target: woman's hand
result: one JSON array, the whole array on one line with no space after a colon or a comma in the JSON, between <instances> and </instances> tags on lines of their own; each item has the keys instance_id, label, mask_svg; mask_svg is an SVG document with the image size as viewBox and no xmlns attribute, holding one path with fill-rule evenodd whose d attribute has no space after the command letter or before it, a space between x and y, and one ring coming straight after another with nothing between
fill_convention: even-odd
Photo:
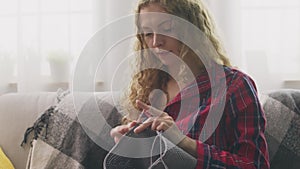
<instances>
[{"instance_id":1,"label":"woman's hand","mask_svg":"<svg viewBox=\"0 0 300 169\"><path fill-rule=\"evenodd\" d=\"M138 107L143 109L143 112L149 116L145 121L134 130L135 133L139 133L146 129L147 127L151 126L152 131L153 130L160 131L165 131L175 123L172 117L168 115L168 114L153 107L144 103L141 101L137 100L136 103Z\"/></svg>"},{"instance_id":2,"label":"woman's hand","mask_svg":"<svg viewBox=\"0 0 300 169\"><path fill-rule=\"evenodd\" d=\"M117 143L118 143L121 137L125 134L133 127L138 123L136 121L132 121L134 122L131 122L126 125L121 125L114 128L110 131L111 138L112 137L113 137L116 144Z\"/></svg>"},{"instance_id":3,"label":"woman's hand","mask_svg":"<svg viewBox=\"0 0 300 169\"><path fill-rule=\"evenodd\" d=\"M143 109L143 113L144 112L150 116L150 117L137 127L134 130L135 133L139 133L146 129L147 127L151 126L151 129L157 131L163 131L164 136L174 143L175 144L179 143L185 136L182 134L176 125L175 122L172 117L167 114L167 113L157 109L138 100L137 99L136 103L139 108Z\"/></svg>"},{"instance_id":4,"label":"woman's hand","mask_svg":"<svg viewBox=\"0 0 300 169\"><path fill-rule=\"evenodd\" d=\"M136 102L138 106L138 107L142 108L144 113L150 116L149 118L142 123L137 127L136 127L134 131L135 133L139 133L146 129L147 127L151 126L151 129L157 131L163 131L163 135L176 145L177 145L195 157L197 157L197 147L196 141L182 134L176 125L175 122L171 116L170 116L166 113L146 104L138 100ZM138 123L140 123L139 119L138 121L134 121L129 123L126 125L121 125L116 127L111 130L110 134L114 139L115 143L118 143L121 137L125 134L133 127Z\"/></svg>"},{"instance_id":5,"label":"woman's hand","mask_svg":"<svg viewBox=\"0 0 300 169\"><path fill-rule=\"evenodd\" d=\"M150 126L152 130L160 131L164 131L163 135L176 145L177 145L183 149L196 158L197 158L197 144L195 140L188 137L182 134L175 123L175 122L171 116L170 116L166 113L146 104L138 100L136 102L138 106L138 107L142 108L145 113L148 114L152 115L152 117L150 117L141 124L136 128L134 130L135 133L138 133Z\"/></svg>"}]
</instances>

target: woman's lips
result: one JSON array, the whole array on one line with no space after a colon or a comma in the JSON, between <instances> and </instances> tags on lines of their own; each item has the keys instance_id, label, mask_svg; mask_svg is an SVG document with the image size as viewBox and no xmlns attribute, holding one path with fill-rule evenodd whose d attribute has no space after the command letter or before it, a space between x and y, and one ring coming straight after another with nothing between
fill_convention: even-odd
<instances>
[{"instance_id":1,"label":"woman's lips","mask_svg":"<svg viewBox=\"0 0 300 169\"><path fill-rule=\"evenodd\" d=\"M163 56L171 54L171 51L160 51L155 53L158 55Z\"/></svg>"}]
</instances>

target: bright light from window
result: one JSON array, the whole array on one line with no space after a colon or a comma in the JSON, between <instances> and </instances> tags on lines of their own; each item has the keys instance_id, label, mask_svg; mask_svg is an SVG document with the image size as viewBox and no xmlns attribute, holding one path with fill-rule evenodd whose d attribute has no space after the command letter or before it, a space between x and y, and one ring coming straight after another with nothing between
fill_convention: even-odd
<instances>
[{"instance_id":1,"label":"bright light from window","mask_svg":"<svg viewBox=\"0 0 300 169\"><path fill-rule=\"evenodd\" d=\"M300 0L289 0L285 1L281 0L250 0L243 0L243 14L242 19L243 33L243 41L244 51L265 51L267 62L267 68L270 73L279 74L300 74Z\"/></svg>"},{"instance_id":2,"label":"bright light from window","mask_svg":"<svg viewBox=\"0 0 300 169\"><path fill-rule=\"evenodd\" d=\"M92 20L93 16L92 5L92 0L12 0L0 0L0 57L7 57L14 58L15 63L16 62L23 59L17 59L17 57L31 59L36 58L40 65L41 71L41 75L50 75L49 66L46 60L49 51L61 50L67 52L71 57L78 56L84 44L92 34ZM26 68L31 66L25 65Z\"/></svg>"}]
</instances>

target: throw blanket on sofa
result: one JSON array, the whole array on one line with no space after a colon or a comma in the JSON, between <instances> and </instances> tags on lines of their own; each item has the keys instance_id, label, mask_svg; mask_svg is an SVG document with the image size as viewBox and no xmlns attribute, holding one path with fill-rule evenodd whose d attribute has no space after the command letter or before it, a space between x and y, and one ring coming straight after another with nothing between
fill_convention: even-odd
<instances>
[{"instance_id":1,"label":"throw blanket on sofa","mask_svg":"<svg viewBox=\"0 0 300 169\"><path fill-rule=\"evenodd\" d=\"M34 169L91 169L95 168L100 169L104 166L102 164L108 150L114 146L113 139L109 136L110 128L118 125L121 117L111 100L107 98L112 95L107 93L106 97L97 97L83 101L78 105L81 113L77 116L73 101L73 95L68 95L64 97L59 97L60 102L47 110L35 123L33 127L29 129L26 135L28 137L30 132L34 134L31 151L29 156L27 168ZM283 90L270 93L263 100L263 107L267 118L266 137L268 144L270 156L271 169L300 169L300 101L300 90ZM98 120L96 115L100 112L108 123L101 127L102 131L96 130ZM96 110L94 102L96 102L98 110ZM103 145L108 148L103 150ZM30 140L25 137L24 141ZM100 147L98 143L102 143ZM91 121L94 123L87 123Z\"/></svg>"},{"instance_id":2,"label":"throw blanket on sofa","mask_svg":"<svg viewBox=\"0 0 300 169\"><path fill-rule=\"evenodd\" d=\"M269 93L263 105L267 120L266 134L266 138L268 143L270 158L271 169L300 169L300 105L300 90L280 90Z\"/></svg>"},{"instance_id":3,"label":"throw blanket on sofa","mask_svg":"<svg viewBox=\"0 0 300 169\"><path fill-rule=\"evenodd\" d=\"M29 128L25 134L23 143L27 143L27 139L32 145L28 159L27 168L34 169L62 169L60 168L69 169L98 169L102 168L102 162L108 152L96 143L104 143L106 148L111 148L114 144L113 139L109 136L110 128L118 125L122 116L118 113L117 109L106 101L108 99L104 97L94 97L80 103L86 102L84 105L75 105L81 108L78 115L76 114L75 107L73 100L73 96L68 95L63 98L59 97L60 102L46 110L42 116L34 123L33 127ZM85 127L86 123L81 121L86 119L77 117L84 117L88 112L88 116L93 118L98 117L97 114L101 113L107 122L98 133L94 133L94 131L88 131L90 127ZM96 106L92 103L97 102L98 107L101 112L91 108ZM28 139L31 132L34 135L32 140ZM97 119L94 119L89 125L93 125Z\"/></svg>"}]
</instances>

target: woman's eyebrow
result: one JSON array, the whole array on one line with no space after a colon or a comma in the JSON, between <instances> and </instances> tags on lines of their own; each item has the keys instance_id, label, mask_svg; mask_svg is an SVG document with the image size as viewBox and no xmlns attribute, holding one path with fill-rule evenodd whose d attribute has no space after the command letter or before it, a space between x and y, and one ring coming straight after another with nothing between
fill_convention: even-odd
<instances>
[{"instance_id":1,"label":"woman's eyebrow","mask_svg":"<svg viewBox=\"0 0 300 169\"><path fill-rule=\"evenodd\" d=\"M142 28L141 26L142 30L152 29L150 27L146 26L142 26Z\"/></svg>"},{"instance_id":2,"label":"woman's eyebrow","mask_svg":"<svg viewBox=\"0 0 300 169\"><path fill-rule=\"evenodd\" d=\"M171 19L168 19L164 21L159 24L158 23L158 27L159 27L168 22L171 22Z\"/></svg>"}]
</instances>

